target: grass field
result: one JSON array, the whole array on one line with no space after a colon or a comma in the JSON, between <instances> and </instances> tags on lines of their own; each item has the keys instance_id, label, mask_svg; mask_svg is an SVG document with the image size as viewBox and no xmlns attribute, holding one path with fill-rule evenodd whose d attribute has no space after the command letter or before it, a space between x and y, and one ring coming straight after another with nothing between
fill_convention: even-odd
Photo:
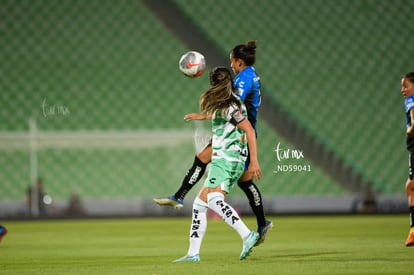
<instances>
[{"instance_id":1,"label":"grass field","mask_svg":"<svg viewBox=\"0 0 414 275\"><path fill-rule=\"evenodd\" d=\"M137 218L73 220L21 221L0 221L9 231L0 244L0 274L241 274L414 274L414 248L405 248L404 242L408 232L408 215L376 215L372 216L295 216L269 217L275 224L275 229L269 234L265 243L254 249L252 254L244 261L239 260L242 243L238 235L221 220L209 220L208 228L201 252L201 262L190 262L172 263L173 260L182 256L187 252L190 218ZM256 221L250 217L244 217L246 224L253 229Z\"/></svg>"}]
</instances>

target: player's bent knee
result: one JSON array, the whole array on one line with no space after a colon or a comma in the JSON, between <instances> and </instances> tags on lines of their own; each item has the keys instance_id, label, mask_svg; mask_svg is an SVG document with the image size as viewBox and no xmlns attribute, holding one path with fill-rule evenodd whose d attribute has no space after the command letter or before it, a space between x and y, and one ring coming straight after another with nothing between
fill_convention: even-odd
<instances>
[{"instance_id":1,"label":"player's bent knee","mask_svg":"<svg viewBox=\"0 0 414 275\"><path fill-rule=\"evenodd\" d=\"M203 150L197 153L197 158L205 164L207 164L211 162L212 150L212 148L210 144L208 144Z\"/></svg>"}]
</instances>

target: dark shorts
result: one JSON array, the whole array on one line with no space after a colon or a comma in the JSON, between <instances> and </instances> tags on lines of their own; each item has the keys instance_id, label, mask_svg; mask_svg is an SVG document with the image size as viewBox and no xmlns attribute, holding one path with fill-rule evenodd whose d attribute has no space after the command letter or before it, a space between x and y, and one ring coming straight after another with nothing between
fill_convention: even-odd
<instances>
[{"instance_id":1,"label":"dark shorts","mask_svg":"<svg viewBox=\"0 0 414 275\"><path fill-rule=\"evenodd\" d=\"M413 175L414 169L414 152L410 152L409 155L409 178L411 181L414 177L414 173Z\"/></svg>"}]
</instances>

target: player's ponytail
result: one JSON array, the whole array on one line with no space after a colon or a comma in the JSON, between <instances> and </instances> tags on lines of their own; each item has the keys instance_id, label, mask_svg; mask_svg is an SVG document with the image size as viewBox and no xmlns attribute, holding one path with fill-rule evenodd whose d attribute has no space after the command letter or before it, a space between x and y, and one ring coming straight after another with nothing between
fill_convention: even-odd
<instances>
[{"instance_id":1,"label":"player's ponytail","mask_svg":"<svg viewBox=\"0 0 414 275\"><path fill-rule=\"evenodd\" d=\"M256 45L257 41L255 40L247 42L246 47L247 45L248 50L251 51L252 54L256 54L255 53L257 47Z\"/></svg>"}]
</instances>

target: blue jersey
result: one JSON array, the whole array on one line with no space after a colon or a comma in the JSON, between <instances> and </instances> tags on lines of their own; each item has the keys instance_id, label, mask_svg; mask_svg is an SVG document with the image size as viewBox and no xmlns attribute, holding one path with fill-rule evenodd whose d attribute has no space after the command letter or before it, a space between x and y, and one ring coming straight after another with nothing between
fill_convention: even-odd
<instances>
[{"instance_id":1,"label":"blue jersey","mask_svg":"<svg viewBox=\"0 0 414 275\"><path fill-rule=\"evenodd\" d=\"M256 74L255 67L249 66L237 74L234 80L234 85L236 89L237 96L243 101L247 109L248 119L257 133L256 127L258 107L260 106L261 100L260 86L261 87L260 81L260 77Z\"/></svg>"},{"instance_id":2,"label":"blue jersey","mask_svg":"<svg viewBox=\"0 0 414 275\"><path fill-rule=\"evenodd\" d=\"M408 128L411 124L411 116L410 111L413 107L414 109L414 95L411 95L405 99L405 104L406 122L406 127ZM406 142L407 144L407 148L410 152L413 151L414 153L414 137L412 136L408 136L407 134L407 138Z\"/></svg>"},{"instance_id":3,"label":"blue jersey","mask_svg":"<svg viewBox=\"0 0 414 275\"><path fill-rule=\"evenodd\" d=\"M414 95L411 95L405 99L405 103L406 121L406 127L408 128L411 124L411 116L410 111L413 107L414 109Z\"/></svg>"}]
</instances>

